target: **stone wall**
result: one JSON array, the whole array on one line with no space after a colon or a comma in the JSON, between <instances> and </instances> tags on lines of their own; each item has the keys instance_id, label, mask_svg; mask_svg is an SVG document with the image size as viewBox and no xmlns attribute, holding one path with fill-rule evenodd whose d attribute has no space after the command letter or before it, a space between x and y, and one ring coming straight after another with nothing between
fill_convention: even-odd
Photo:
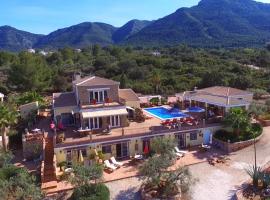
<instances>
[{"instance_id":1,"label":"stone wall","mask_svg":"<svg viewBox=\"0 0 270 200\"><path fill-rule=\"evenodd\" d=\"M217 139L213 137L213 144L214 144L220 148L228 153L234 152L242 149L251 145L253 145L254 141L253 139L245 141L238 142L232 143L225 142ZM263 134L259 135L261 136L258 136L255 140L256 142L260 140Z\"/></svg>"}]
</instances>

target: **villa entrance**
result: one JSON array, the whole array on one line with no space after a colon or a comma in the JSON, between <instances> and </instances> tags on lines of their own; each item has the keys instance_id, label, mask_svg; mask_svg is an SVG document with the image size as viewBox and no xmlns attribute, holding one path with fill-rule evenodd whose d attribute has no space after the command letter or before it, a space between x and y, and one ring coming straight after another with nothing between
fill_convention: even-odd
<instances>
[{"instance_id":1,"label":"villa entrance","mask_svg":"<svg viewBox=\"0 0 270 200\"><path fill-rule=\"evenodd\" d=\"M179 149L180 148L185 148L186 146L186 141L185 134L183 133L178 133L174 135L176 136L175 137L177 141Z\"/></svg>"},{"instance_id":2,"label":"villa entrance","mask_svg":"<svg viewBox=\"0 0 270 200\"><path fill-rule=\"evenodd\" d=\"M129 147L128 142L122 142L124 143L120 143L116 144L116 157L121 159L125 158L129 156Z\"/></svg>"}]
</instances>

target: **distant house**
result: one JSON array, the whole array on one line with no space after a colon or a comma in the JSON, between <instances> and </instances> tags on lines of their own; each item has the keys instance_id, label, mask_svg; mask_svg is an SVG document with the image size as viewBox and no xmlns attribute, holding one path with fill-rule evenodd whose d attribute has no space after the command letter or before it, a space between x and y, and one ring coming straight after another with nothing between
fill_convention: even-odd
<instances>
[{"instance_id":1,"label":"distant house","mask_svg":"<svg viewBox=\"0 0 270 200\"><path fill-rule=\"evenodd\" d=\"M44 56L47 56L48 54L49 53L43 50L42 50L38 53Z\"/></svg>"},{"instance_id":2,"label":"distant house","mask_svg":"<svg viewBox=\"0 0 270 200\"><path fill-rule=\"evenodd\" d=\"M37 111L38 109L38 102L36 102L38 101L22 105L19 107L20 113L20 115L22 119L26 119L31 113Z\"/></svg>"},{"instance_id":3,"label":"distant house","mask_svg":"<svg viewBox=\"0 0 270 200\"><path fill-rule=\"evenodd\" d=\"M27 52L29 53L33 53L34 54L36 52L35 49L28 49Z\"/></svg>"},{"instance_id":4,"label":"distant house","mask_svg":"<svg viewBox=\"0 0 270 200\"><path fill-rule=\"evenodd\" d=\"M157 51L154 51L150 53L154 56L161 56L161 53Z\"/></svg>"},{"instance_id":5,"label":"distant house","mask_svg":"<svg viewBox=\"0 0 270 200\"><path fill-rule=\"evenodd\" d=\"M4 94L0 93L0 102L3 102L4 98Z\"/></svg>"}]
</instances>

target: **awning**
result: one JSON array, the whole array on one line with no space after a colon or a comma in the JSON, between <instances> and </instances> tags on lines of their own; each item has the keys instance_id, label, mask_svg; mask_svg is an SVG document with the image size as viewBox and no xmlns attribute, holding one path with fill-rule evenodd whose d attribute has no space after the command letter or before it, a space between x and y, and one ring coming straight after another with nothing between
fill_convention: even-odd
<instances>
[{"instance_id":1,"label":"awning","mask_svg":"<svg viewBox=\"0 0 270 200\"><path fill-rule=\"evenodd\" d=\"M82 117L85 118L102 117L110 116L121 115L128 115L128 113L126 109L127 108L123 108L119 109L105 110L92 111L86 112L82 112Z\"/></svg>"},{"instance_id":2,"label":"awning","mask_svg":"<svg viewBox=\"0 0 270 200\"><path fill-rule=\"evenodd\" d=\"M135 109L129 106L126 106L126 110L127 109L135 111Z\"/></svg>"}]
</instances>

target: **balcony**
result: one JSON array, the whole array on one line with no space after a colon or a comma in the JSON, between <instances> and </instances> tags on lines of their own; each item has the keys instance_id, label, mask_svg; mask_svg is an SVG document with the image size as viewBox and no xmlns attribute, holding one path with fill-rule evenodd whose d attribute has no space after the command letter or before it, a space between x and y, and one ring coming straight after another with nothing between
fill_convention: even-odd
<instances>
[{"instance_id":1,"label":"balcony","mask_svg":"<svg viewBox=\"0 0 270 200\"><path fill-rule=\"evenodd\" d=\"M58 143L55 147L67 147L71 145L86 145L90 143L109 142L114 140L125 139L129 139L135 137L148 137L146 136L152 137L152 136L170 133L190 131L203 128L220 126L220 123L216 122L207 121L204 123L200 123L197 125L186 125L180 128L170 128L162 126L160 120L156 118L151 118L142 123L130 122L129 127L124 127L114 128L109 132L96 131L92 132L91 131L80 134L77 128L73 127L68 128L65 132L65 139L62 143Z\"/></svg>"}]
</instances>

